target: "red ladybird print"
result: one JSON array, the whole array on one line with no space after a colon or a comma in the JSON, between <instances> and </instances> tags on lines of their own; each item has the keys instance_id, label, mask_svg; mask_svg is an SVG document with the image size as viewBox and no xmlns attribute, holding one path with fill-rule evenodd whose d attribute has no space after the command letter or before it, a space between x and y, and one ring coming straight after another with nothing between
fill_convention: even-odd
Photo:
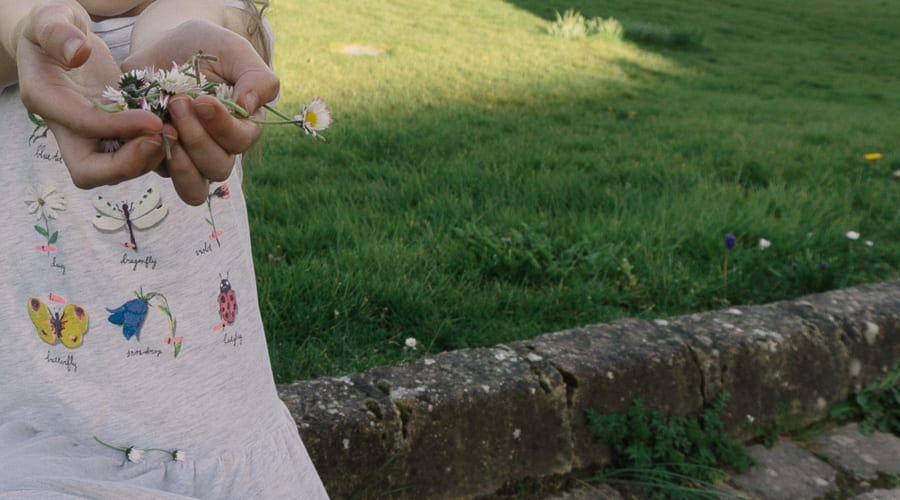
<instances>
[{"instance_id":1,"label":"red ladybird print","mask_svg":"<svg viewBox=\"0 0 900 500\"><path fill-rule=\"evenodd\" d=\"M225 324L232 324L235 320L238 308L235 292L232 288L229 280L226 278L221 280L220 287L220 292L218 295L219 315Z\"/></svg>"}]
</instances>

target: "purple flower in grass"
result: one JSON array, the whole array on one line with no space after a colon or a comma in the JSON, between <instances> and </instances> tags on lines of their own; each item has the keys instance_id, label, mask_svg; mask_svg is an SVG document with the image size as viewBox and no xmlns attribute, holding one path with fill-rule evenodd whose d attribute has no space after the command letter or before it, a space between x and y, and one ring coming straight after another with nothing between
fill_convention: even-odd
<instances>
[{"instance_id":1,"label":"purple flower in grass","mask_svg":"<svg viewBox=\"0 0 900 500\"><path fill-rule=\"evenodd\" d=\"M732 250L734 247L736 243L736 239L737 239L736 235L732 233L728 233L725 238L725 246L726 250Z\"/></svg>"}]
</instances>

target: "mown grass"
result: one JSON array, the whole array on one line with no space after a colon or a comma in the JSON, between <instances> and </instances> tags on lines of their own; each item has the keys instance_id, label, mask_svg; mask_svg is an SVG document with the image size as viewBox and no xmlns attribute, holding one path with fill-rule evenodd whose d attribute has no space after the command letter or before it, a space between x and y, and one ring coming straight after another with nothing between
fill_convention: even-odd
<instances>
[{"instance_id":1,"label":"mown grass","mask_svg":"<svg viewBox=\"0 0 900 500\"><path fill-rule=\"evenodd\" d=\"M899 185L891 176L899 168L900 40L893 35L900 19L900 4L869 0L855 2L851 10L838 1L755 2L631 0L626 1L374 0L367 2L278 0L269 14L277 35L276 66L284 87L279 107L290 112L318 95L329 103L336 121L325 144L298 138L295 130L269 128L262 160L249 164L247 188L260 295L276 378L280 381L346 373L447 349L494 344L619 317L659 317L737 304L759 303L899 276L900 252ZM548 24L570 7L588 17L615 17L625 28L624 42L596 36L571 41L549 36ZM728 289L723 286L724 235L731 231L739 238L729 257ZM345 45L362 45L386 51L382 57L342 55ZM419 340L416 352L402 349L407 336ZM870 151L885 155L877 165L862 159ZM765 252L756 247L760 237L773 242ZM844 237L850 229L863 234L857 242Z\"/></svg>"}]
</instances>

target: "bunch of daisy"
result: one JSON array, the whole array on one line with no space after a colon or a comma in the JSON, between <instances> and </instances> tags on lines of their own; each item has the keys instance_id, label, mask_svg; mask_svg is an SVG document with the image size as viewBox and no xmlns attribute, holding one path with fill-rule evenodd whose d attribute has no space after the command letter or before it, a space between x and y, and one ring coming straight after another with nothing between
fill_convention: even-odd
<instances>
[{"instance_id":1,"label":"bunch of daisy","mask_svg":"<svg viewBox=\"0 0 900 500\"><path fill-rule=\"evenodd\" d=\"M309 135L324 140L320 132L328 128L332 122L331 114L325 102L319 98L303 106L299 115L289 116L268 105L263 107L276 115L279 120L259 120L253 117L242 107L235 102L234 88L226 83L210 82L199 69L200 62L204 60L213 61L218 60L214 56L198 53L192 57L190 61L182 65L176 63L168 70L145 69L126 72L120 78L117 87L108 86L102 94L105 103L96 103L98 107L109 112L116 112L128 109L142 109L154 113L165 122L169 120L168 105L169 99L176 94L184 94L194 97L209 95L216 97L235 116L261 124L292 124L301 128ZM121 144L116 141L106 141L104 148L108 150L114 150Z\"/></svg>"}]
</instances>

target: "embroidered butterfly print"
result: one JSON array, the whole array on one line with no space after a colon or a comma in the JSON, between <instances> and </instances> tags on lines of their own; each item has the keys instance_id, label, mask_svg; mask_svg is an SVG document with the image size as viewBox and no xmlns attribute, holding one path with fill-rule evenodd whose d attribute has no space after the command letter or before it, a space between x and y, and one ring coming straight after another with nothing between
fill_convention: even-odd
<instances>
[{"instance_id":1,"label":"embroidered butterfly print","mask_svg":"<svg viewBox=\"0 0 900 500\"><path fill-rule=\"evenodd\" d=\"M212 208L212 200L215 198L219 198L226 199L230 198L230 191L227 182L221 184L208 194L206 203L209 214L205 221L212 227L212 232L209 237L210 240L215 240L220 248L221 246L221 242L218 238L224 233L216 228L215 220Z\"/></svg>"},{"instance_id":2,"label":"embroidered butterfly print","mask_svg":"<svg viewBox=\"0 0 900 500\"><path fill-rule=\"evenodd\" d=\"M27 188L27 196L24 203L28 206L29 213L35 216L38 220L39 224L33 226L35 230L46 239L46 244L39 245L34 248L40 251L49 253L57 250L55 245L59 235L58 231L51 232L50 223L50 219L56 219L59 211L64 211L66 206L65 196L54 188L50 188L38 185L34 185ZM43 221L43 226L39 223Z\"/></svg>"},{"instance_id":3,"label":"embroidered butterfly print","mask_svg":"<svg viewBox=\"0 0 900 500\"><path fill-rule=\"evenodd\" d=\"M101 195L96 196L93 201L93 205L98 212L93 221L93 225L99 230L106 232L116 232L125 227L129 234L130 241L121 245L138 251L133 229L144 230L149 229L161 222L168 215L168 208L162 204L159 191L151 187L146 190L140 199L136 203L128 202L113 203L108 201Z\"/></svg>"},{"instance_id":4,"label":"embroidered butterfly print","mask_svg":"<svg viewBox=\"0 0 900 500\"><path fill-rule=\"evenodd\" d=\"M177 357L181 349L184 338L175 336L176 328L176 320L172 314L166 297L160 293L151 292L144 295L142 290L134 292L135 297L116 308L107 310L111 315L107 318L111 323L123 326L122 333L126 340L134 338L140 342L140 332L148 314L151 301L158 302L154 305L168 317L170 335L165 339L165 344L173 344L173 357Z\"/></svg>"},{"instance_id":5,"label":"embroidered butterfly print","mask_svg":"<svg viewBox=\"0 0 900 500\"><path fill-rule=\"evenodd\" d=\"M30 318L36 329L39 338L48 344L55 345L58 341L68 348L72 349L80 347L83 343L84 335L88 329L88 315L82 307L71 303L63 307L61 312L53 310L38 297L30 297L27 301L27 307ZM60 304L65 304L65 299L49 293L48 301Z\"/></svg>"},{"instance_id":6,"label":"embroidered butterfly print","mask_svg":"<svg viewBox=\"0 0 900 500\"><path fill-rule=\"evenodd\" d=\"M220 291L217 300L219 308L219 315L222 321L213 328L214 332L220 330L234 323L238 309L236 295L232 287L230 281L226 278L222 278L220 284Z\"/></svg>"}]
</instances>

